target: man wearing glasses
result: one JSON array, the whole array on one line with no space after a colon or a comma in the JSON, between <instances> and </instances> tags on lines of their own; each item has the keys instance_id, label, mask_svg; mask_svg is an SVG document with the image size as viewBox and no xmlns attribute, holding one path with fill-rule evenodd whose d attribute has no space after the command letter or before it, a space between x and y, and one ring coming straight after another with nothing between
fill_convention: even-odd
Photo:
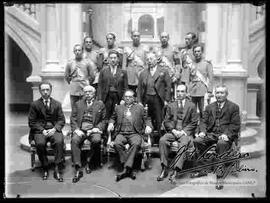
<instances>
[{"instance_id":1,"label":"man wearing glasses","mask_svg":"<svg viewBox=\"0 0 270 203\"><path fill-rule=\"evenodd\" d=\"M122 179L126 177L130 177L134 180L136 176L133 170L133 165L135 156L140 149L142 142L143 134L149 134L152 130L152 126L150 118L147 118L143 106L136 103L134 103L134 92L131 90L126 90L124 94L124 104L116 106L113 114L109 122L108 131L114 131L114 135L116 135L114 142L114 146L120 158L121 165L124 169L122 173L118 174L116 177L116 181L120 181ZM130 146L129 150L125 153L125 144L129 144Z\"/></svg>"}]
</instances>

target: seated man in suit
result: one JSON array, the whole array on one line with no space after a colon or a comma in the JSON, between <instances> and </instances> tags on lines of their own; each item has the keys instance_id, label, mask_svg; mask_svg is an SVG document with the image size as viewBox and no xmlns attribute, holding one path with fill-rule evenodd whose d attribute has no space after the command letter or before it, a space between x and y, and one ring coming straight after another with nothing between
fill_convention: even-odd
<instances>
[{"instance_id":1,"label":"seated man in suit","mask_svg":"<svg viewBox=\"0 0 270 203\"><path fill-rule=\"evenodd\" d=\"M193 146L193 136L197 127L198 117L195 106L190 100L186 98L187 90L187 86L183 84L177 85L176 92L177 96L176 101L172 102L167 106L166 111L164 122L164 126L167 133L163 135L160 139L159 143L160 157L162 168L161 174L158 176L157 181L162 181L168 174L169 167L174 170L170 176L170 181L175 182L175 177L178 171L181 171L185 160L187 149L191 149ZM174 161L169 166L168 159L171 144L175 141L179 141L179 150Z\"/></svg>"},{"instance_id":2,"label":"seated man in suit","mask_svg":"<svg viewBox=\"0 0 270 203\"><path fill-rule=\"evenodd\" d=\"M59 182L63 182L63 178L61 174L61 166L63 159L64 153L63 149L64 145L64 138L62 133L62 129L65 124L65 118L62 110L61 103L55 100L50 96L52 91L52 87L51 83L47 82L41 82L39 85L39 91L41 95L41 98L31 103L28 119L28 123L30 128L29 140L34 140L36 144L37 152L41 164L44 171L43 176L43 180L47 180L49 174L48 169L48 159L46 153L46 143L49 141L52 147L55 151L55 157L54 161L55 165L54 178L58 180Z\"/></svg>"},{"instance_id":3,"label":"seated man in suit","mask_svg":"<svg viewBox=\"0 0 270 203\"><path fill-rule=\"evenodd\" d=\"M108 131L114 130L114 133L116 136L114 143L115 148L120 157L121 166L124 166L124 171L116 176L116 182L126 177L130 177L135 180L136 176L132 169L133 169L133 165L135 156L140 149L143 140L143 133L147 134L151 133L152 129L152 125L150 120L145 113L143 106L138 104L134 103L134 92L131 90L126 90L124 94L124 99L125 103L115 107L115 110L109 122ZM130 147L127 153L125 153L125 144L129 143Z\"/></svg>"},{"instance_id":4,"label":"seated man in suit","mask_svg":"<svg viewBox=\"0 0 270 203\"><path fill-rule=\"evenodd\" d=\"M73 135L71 142L71 147L73 159L73 164L74 162L76 172L74 177L72 181L77 183L82 176L83 176L83 172L80 170L81 166L81 151L80 146L84 143L85 139L89 140L91 144L90 151L87 157L86 174L92 173L89 166L90 161L93 156L99 149L101 140L101 136L104 130L105 126L105 115L106 113L105 106L102 101L95 100L95 95L96 89L92 86L88 85L83 88L84 94L84 98L81 100L75 103L75 107L72 111L71 120L71 128Z\"/></svg>"},{"instance_id":5,"label":"seated man in suit","mask_svg":"<svg viewBox=\"0 0 270 203\"><path fill-rule=\"evenodd\" d=\"M215 89L216 102L209 104L206 108L203 114L203 118L200 124L200 132L194 140L194 144L196 148L198 156L202 154L211 146L216 143L216 151L218 155L224 154L226 152L231 149L232 142L237 138L239 133L241 124L240 120L239 107L238 105L232 102L227 99L228 93L228 88L224 85L218 85ZM217 182L216 189L223 189L222 180L222 176L217 175ZM193 173L192 177L197 177L203 175L207 175L197 172ZM204 162L203 160L200 162Z\"/></svg>"}]
</instances>

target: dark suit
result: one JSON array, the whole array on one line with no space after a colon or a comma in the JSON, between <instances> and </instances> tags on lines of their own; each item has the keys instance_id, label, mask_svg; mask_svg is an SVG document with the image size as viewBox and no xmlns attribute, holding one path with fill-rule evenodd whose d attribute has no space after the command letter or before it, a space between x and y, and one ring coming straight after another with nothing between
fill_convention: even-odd
<instances>
[{"instance_id":1,"label":"dark suit","mask_svg":"<svg viewBox=\"0 0 270 203\"><path fill-rule=\"evenodd\" d=\"M80 147L86 138L87 139L91 142L91 147L90 152L88 155L88 161L90 161L94 153L98 148L100 146L101 138L101 134L99 133L92 133L88 138L85 133L85 135L81 137L77 135L73 135L71 142L71 147L73 159L74 164L81 166L81 152ZM105 115L106 113L105 106L102 101L100 101L94 100L92 105L93 113L92 111L93 121L93 128L99 128L103 133L105 126ZM77 102L76 103L71 115L71 129L73 133L76 129L81 129L83 116L86 109L87 109L87 105L85 99L84 99Z\"/></svg>"},{"instance_id":2,"label":"dark suit","mask_svg":"<svg viewBox=\"0 0 270 203\"><path fill-rule=\"evenodd\" d=\"M132 168L135 156L139 150L141 146L143 136L145 127L148 126L152 127L151 120L145 114L144 108L141 105L137 104L133 104L130 108L131 115L132 119L131 124L132 125L134 129L134 133L130 134L125 134L125 132L121 132L121 127L123 123L124 115L128 108L124 105L119 105L115 107L115 110L109 122L109 123L113 123L115 127L114 133L114 137L116 136L114 143L115 148L116 150L119 154L121 163L125 163L125 167L127 166L131 168ZM125 148L124 144L128 144L129 142L130 146L129 150L127 154L124 152Z\"/></svg>"},{"instance_id":3,"label":"dark suit","mask_svg":"<svg viewBox=\"0 0 270 203\"><path fill-rule=\"evenodd\" d=\"M46 154L46 142L49 141L51 142L52 146L55 150L55 164L59 164L63 158L63 150L64 140L62 132L62 128L64 127L65 123L65 118L62 110L61 103L57 101L50 97L50 109L48 110L51 116L50 122L53 124L50 127L46 126L46 120L47 112L42 98L41 98L31 103L28 118L28 122L30 129L29 137L29 141L35 140L36 145L37 149L37 153L43 167L48 167L48 160ZM55 127L56 131L51 137L45 137L42 133L43 130Z\"/></svg>"},{"instance_id":4,"label":"dark suit","mask_svg":"<svg viewBox=\"0 0 270 203\"><path fill-rule=\"evenodd\" d=\"M190 150L193 146L193 137L195 130L197 126L198 118L195 106L192 102L185 98L185 104L183 107L182 123L182 127L177 124L178 120L178 116L179 111L178 102L176 101L171 103L167 106L166 111L164 122L164 126L167 133L160 138L159 145L161 163L168 168L168 157L171 143L177 140L179 143L179 147L188 147ZM175 162L174 167L179 167L177 168L182 169L186 155L186 151L180 150L176 156L180 158ZM172 133L173 129L179 130L183 130L187 135L187 136L184 135L178 139ZM182 155L179 154L182 153Z\"/></svg>"},{"instance_id":5,"label":"dark suit","mask_svg":"<svg viewBox=\"0 0 270 203\"><path fill-rule=\"evenodd\" d=\"M163 117L163 111L164 101L165 101L169 102L171 98L170 94L171 90L171 80L167 70L163 68L158 65L156 71L152 77L148 68L144 70L143 70L139 77L139 81L137 91L138 102L140 102L145 105L146 104L147 104L149 109L148 110L149 115L151 118L155 129L158 130L160 136L160 129ZM151 76L154 82L154 87L156 94L154 96L146 94L148 86L148 81Z\"/></svg>"},{"instance_id":6,"label":"dark suit","mask_svg":"<svg viewBox=\"0 0 270 203\"><path fill-rule=\"evenodd\" d=\"M97 95L98 99L103 101L106 107L106 119L109 119L112 115L115 104L119 104L122 98L124 93L128 86L127 71L123 70L118 66L115 74L117 86L117 92L115 93L111 93L110 90L110 81L113 76L111 72L111 69L108 67L102 69L99 76L98 89Z\"/></svg>"},{"instance_id":7,"label":"dark suit","mask_svg":"<svg viewBox=\"0 0 270 203\"><path fill-rule=\"evenodd\" d=\"M240 130L241 123L240 121L239 106L236 104L228 100L226 100L224 105L220 113L219 119L220 127L218 132L217 130L217 126L216 122L218 118L217 113L218 109L217 102L212 103L207 106L203 114L203 118L200 124L200 132L205 132L206 136L202 138L198 137L194 140L194 144L198 152L198 154L202 154L207 148L213 144L217 143L216 150L217 154L222 154L231 148L232 142L238 137ZM218 138L221 134L225 134L229 137L229 141L225 141Z\"/></svg>"}]
</instances>

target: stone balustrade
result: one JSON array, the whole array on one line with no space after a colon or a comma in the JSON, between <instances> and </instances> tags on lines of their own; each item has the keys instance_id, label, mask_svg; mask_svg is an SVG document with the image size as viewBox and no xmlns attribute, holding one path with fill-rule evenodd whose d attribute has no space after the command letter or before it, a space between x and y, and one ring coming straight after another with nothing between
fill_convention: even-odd
<instances>
[{"instance_id":1,"label":"stone balustrade","mask_svg":"<svg viewBox=\"0 0 270 203\"><path fill-rule=\"evenodd\" d=\"M37 18L36 13L36 4L15 4L16 7L20 9L24 12L28 14L30 16L31 16L36 19Z\"/></svg>"},{"instance_id":2,"label":"stone balustrade","mask_svg":"<svg viewBox=\"0 0 270 203\"><path fill-rule=\"evenodd\" d=\"M256 19L258 19L265 16L265 6L267 5L263 4L265 5L257 6L256 11Z\"/></svg>"}]
</instances>

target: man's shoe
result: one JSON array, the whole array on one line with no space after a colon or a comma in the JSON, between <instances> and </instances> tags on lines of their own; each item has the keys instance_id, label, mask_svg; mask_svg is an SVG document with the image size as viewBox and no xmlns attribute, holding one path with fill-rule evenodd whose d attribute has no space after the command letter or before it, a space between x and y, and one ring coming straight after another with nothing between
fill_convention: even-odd
<instances>
[{"instance_id":1,"label":"man's shoe","mask_svg":"<svg viewBox=\"0 0 270 203\"><path fill-rule=\"evenodd\" d=\"M165 177L166 178L168 175L168 169L167 168L163 168L160 175L157 177L157 181L163 181Z\"/></svg>"},{"instance_id":2,"label":"man's shoe","mask_svg":"<svg viewBox=\"0 0 270 203\"><path fill-rule=\"evenodd\" d=\"M63 178L61 176L59 172L55 171L54 173L54 177L57 181L58 179L58 182L63 182Z\"/></svg>"},{"instance_id":3,"label":"man's shoe","mask_svg":"<svg viewBox=\"0 0 270 203\"><path fill-rule=\"evenodd\" d=\"M174 170L173 171L170 175L169 180L172 184L176 184L176 178L177 172L178 171Z\"/></svg>"},{"instance_id":4,"label":"man's shoe","mask_svg":"<svg viewBox=\"0 0 270 203\"><path fill-rule=\"evenodd\" d=\"M117 182L124 178L128 177L128 176L127 172L122 172L124 173L117 174L116 177L116 182Z\"/></svg>"},{"instance_id":5,"label":"man's shoe","mask_svg":"<svg viewBox=\"0 0 270 203\"><path fill-rule=\"evenodd\" d=\"M90 174L92 172L90 168L89 167L88 165L85 169L86 174Z\"/></svg>"},{"instance_id":6,"label":"man's shoe","mask_svg":"<svg viewBox=\"0 0 270 203\"><path fill-rule=\"evenodd\" d=\"M222 178L217 177L216 187L214 187L218 190L224 189L222 188L224 187L223 184L224 179Z\"/></svg>"},{"instance_id":7,"label":"man's shoe","mask_svg":"<svg viewBox=\"0 0 270 203\"><path fill-rule=\"evenodd\" d=\"M136 179L136 173L133 171L132 171L129 176L130 176L131 179L134 180Z\"/></svg>"},{"instance_id":8,"label":"man's shoe","mask_svg":"<svg viewBox=\"0 0 270 203\"><path fill-rule=\"evenodd\" d=\"M48 169L47 171L46 169L43 173L43 177L42 178L43 180L47 180L49 175Z\"/></svg>"},{"instance_id":9,"label":"man's shoe","mask_svg":"<svg viewBox=\"0 0 270 203\"><path fill-rule=\"evenodd\" d=\"M207 176L207 173L205 172L194 172L196 173L192 173L190 176L190 178L195 178L205 176Z\"/></svg>"},{"instance_id":10,"label":"man's shoe","mask_svg":"<svg viewBox=\"0 0 270 203\"><path fill-rule=\"evenodd\" d=\"M83 178L83 172L81 171L76 171L76 173L73 179L72 180L73 183L75 183L79 181L82 176Z\"/></svg>"}]
</instances>

